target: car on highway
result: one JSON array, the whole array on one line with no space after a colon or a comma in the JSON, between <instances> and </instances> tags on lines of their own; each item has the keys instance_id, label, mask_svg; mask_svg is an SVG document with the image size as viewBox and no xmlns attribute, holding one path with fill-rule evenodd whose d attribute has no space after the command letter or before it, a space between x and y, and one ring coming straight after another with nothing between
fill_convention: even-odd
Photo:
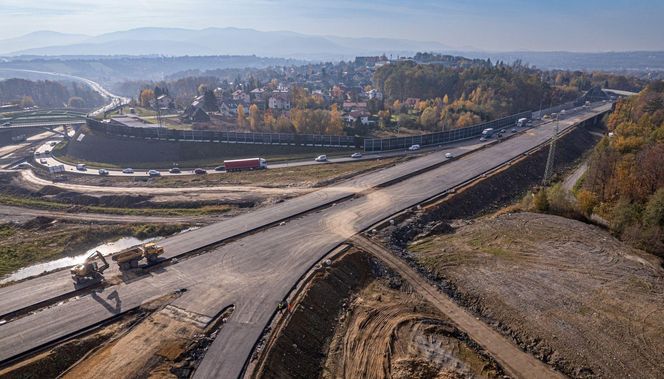
<instances>
[{"instance_id":1,"label":"car on highway","mask_svg":"<svg viewBox=\"0 0 664 379\"><path fill-rule=\"evenodd\" d=\"M204 169L200 168L196 168L194 171L194 173L198 175L202 175L207 174L207 171Z\"/></svg>"},{"instance_id":2,"label":"car on highway","mask_svg":"<svg viewBox=\"0 0 664 379\"><path fill-rule=\"evenodd\" d=\"M511 131L512 133L516 133L517 131L517 129L516 128L512 128Z\"/></svg>"},{"instance_id":3,"label":"car on highway","mask_svg":"<svg viewBox=\"0 0 664 379\"><path fill-rule=\"evenodd\" d=\"M327 160L327 156L325 155L320 155L314 159L316 160L314 161L319 162L326 162Z\"/></svg>"},{"instance_id":4,"label":"car on highway","mask_svg":"<svg viewBox=\"0 0 664 379\"><path fill-rule=\"evenodd\" d=\"M42 158L39 160L40 164L46 165L47 164L47 160L44 158Z\"/></svg>"},{"instance_id":5,"label":"car on highway","mask_svg":"<svg viewBox=\"0 0 664 379\"><path fill-rule=\"evenodd\" d=\"M418 144L414 144L412 145L407 149L410 151L415 151L420 149L422 147Z\"/></svg>"},{"instance_id":6,"label":"car on highway","mask_svg":"<svg viewBox=\"0 0 664 379\"><path fill-rule=\"evenodd\" d=\"M134 172L135 171L131 168L126 168L122 170L122 173L125 174L133 174Z\"/></svg>"},{"instance_id":7,"label":"car on highway","mask_svg":"<svg viewBox=\"0 0 664 379\"><path fill-rule=\"evenodd\" d=\"M169 170L169 173L173 174L177 174L181 173L181 172L180 168L176 167L174 167Z\"/></svg>"},{"instance_id":8,"label":"car on highway","mask_svg":"<svg viewBox=\"0 0 664 379\"><path fill-rule=\"evenodd\" d=\"M161 173L157 170L152 169L148 171L147 170L147 174L151 177L156 177L161 175Z\"/></svg>"},{"instance_id":9,"label":"car on highway","mask_svg":"<svg viewBox=\"0 0 664 379\"><path fill-rule=\"evenodd\" d=\"M50 140L49 145L52 147L56 146L58 142L56 141L51 141Z\"/></svg>"},{"instance_id":10,"label":"car on highway","mask_svg":"<svg viewBox=\"0 0 664 379\"><path fill-rule=\"evenodd\" d=\"M351 158L361 158L362 156L362 154L358 152L354 153L351 156Z\"/></svg>"},{"instance_id":11,"label":"car on highway","mask_svg":"<svg viewBox=\"0 0 664 379\"><path fill-rule=\"evenodd\" d=\"M223 165L219 165L221 166L216 166L214 169L214 171L225 171L225 166Z\"/></svg>"},{"instance_id":12,"label":"car on highway","mask_svg":"<svg viewBox=\"0 0 664 379\"><path fill-rule=\"evenodd\" d=\"M454 158L454 157L453 153L448 152L448 153L445 154L445 158L450 159Z\"/></svg>"},{"instance_id":13,"label":"car on highway","mask_svg":"<svg viewBox=\"0 0 664 379\"><path fill-rule=\"evenodd\" d=\"M105 169L104 170L103 168L98 170L98 174L101 176L105 176L109 175L109 171Z\"/></svg>"},{"instance_id":14,"label":"car on highway","mask_svg":"<svg viewBox=\"0 0 664 379\"><path fill-rule=\"evenodd\" d=\"M48 149L47 149L43 151L42 154L49 154L52 152Z\"/></svg>"},{"instance_id":15,"label":"car on highway","mask_svg":"<svg viewBox=\"0 0 664 379\"><path fill-rule=\"evenodd\" d=\"M81 171L87 171L87 168L85 164L84 164L78 163L80 164L76 164L76 170Z\"/></svg>"}]
</instances>

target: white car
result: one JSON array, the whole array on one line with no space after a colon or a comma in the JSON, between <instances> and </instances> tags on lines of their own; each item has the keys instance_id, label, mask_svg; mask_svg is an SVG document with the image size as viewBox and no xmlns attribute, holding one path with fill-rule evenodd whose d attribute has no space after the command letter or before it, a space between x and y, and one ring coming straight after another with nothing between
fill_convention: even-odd
<instances>
[{"instance_id":1,"label":"white car","mask_svg":"<svg viewBox=\"0 0 664 379\"><path fill-rule=\"evenodd\" d=\"M448 152L448 153L445 154L445 158L450 159L454 158L454 155L453 154Z\"/></svg>"},{"instance_id":2,"label":"white car","mask_svg":"<svg viewBox=\"0 0 664 379\"><path fill-rule=\"evenodd\" d=\"M314 159L316 160L314 161L319 162L326 162L327 160L327 156L325 155L320 155Z\"/></svg>"},{"instance_id":3,"label":"white car","mask_svg":"<svg viewBox=\"0 0 664 379\"><path fill-rule=\"evenodd\" d=\"M358 152L354 153L351 156L351 158L361 158L362 156L362 154Z\"/></svg>"},{"instance_id":4,"label":"white car","mask_svg":"<svg viewBox=\"0 0 664 379\"><path fill-rule=\"evenodd\" d=\"M407 149L410 151L415 151L420 149L420 145L419 144L415 144L411 146Z\"/></svg>"},{"instance_id":5,"label":"white car","mask_svg":"<svg viewBox=\"0 0 664 379\"><path fill-rule=\"evenodd\" d=\"M131 168L126 168L122 170L122 173L127 174L133 174L134 172L135 171Z\"/></svg>"},{"instance_id":6,"label":"white car","mask_svg":"<svg viewBox=\"0 0 664 379\"><path fill-rule=\"evenodd\" d=\"M77 164L76 166L76 170L81 171L86 171L87 169L87 168L85 164Z\"/></svg>"},{"instance_id":7,"label":"white car","mask_svg":"<svg viewBox=\"0 0 664 379\"><path fill-rule=\"evenodd\" d=\"M46 165L47 164L47 160L44 158L42 158L39 160L40 164Z\"/></svg>"}]
</instances>

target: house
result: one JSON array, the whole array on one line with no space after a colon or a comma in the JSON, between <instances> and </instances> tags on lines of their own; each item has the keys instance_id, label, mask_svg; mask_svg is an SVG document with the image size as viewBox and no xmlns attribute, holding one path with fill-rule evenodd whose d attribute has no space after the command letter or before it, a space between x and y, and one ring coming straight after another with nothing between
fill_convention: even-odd
<instances>
[{"instance_id":1,"label":"house","mask_svg":"<svg viewBox=\"0 0 664 379\"><path fill-rule=\"evenodd\" d=\"M234 101L239 101L249 103L251 100L251 96L243 91L241 90L237 90L233 92L232 97Z\"/></svg>"},{"instance_id":2,"label":"house","mask_svg":"<svg viewBox=\"0 0 664 379\"><path fill-rule=\"evenodd\" d=\"M375 99L379 101L383 100L383 93L375 89L373 89L365 93L369 100Z\"/></svg>"},{"instance_id":3,"label":"house","mask_svg":"<svg viewBox=\"0 0 664 379\"><path fill-rule=\"evenodd\" d=\"M156 103L157 107L162 108L172 108L174 105L173 100L168 95L164 94L162 94L156 99L157 101Z\"/></svg>"},{"instance_id":4,"label":"house","mask_svg":"<svg viewBox=\"0 0 664 379\"><path fill-rule=\"evenodd\" d=\"M355 102L345 101L342 107L344 111L348 112L356 110L366 110L367 108L367 103L365 102Z\"/></svg>"},{"instance_id":5,"label":"house","mask_svg":"<svg viewBox=\"0 0 664 379\"><path fill-rule=\"evenodd\" d=\"M369 112L365 111L351 111L343 116L344 121L348 124L351 125L355 124L359 119L362 125L368 125L372 122L369 119L371 115Z\"/></svg>"},{"instance_id":6,"label":"house","mask_svg":"<svg viewBox=\"0 0 664 379\"><path fill-rule=\"evenodd\" d=\"M289 110L291 107L289 92L286 90L274 90L268 100L268 109L285 110Z\"/></svg>"},{"instance_id":7,"label":"house","mask_svg":"<svg viewBox=\"0 0 664 379\"><path fill-rule=\"evenodd\" d=\"M404 105L410 108L414 108L420 100L419 98L407 98L403 103Z\"/></svg>"},{"instance_id":8,"label":"house","mask_svg":"<svg viewBox=\"0 0 664 379\"><path fill-rule=\"evenodd\" d=\"M265 102L266 98L267 92L264 88L256 88L251 91L250 90L250 95L251 101L256 103Z\"/></svg>"},{"instance_id":9,"label":"house","mask_svg":"<svg viewBox=\"0 0 664 379\"><path fill-rule=\"evenodd\" d=\"M210 121L210 117L206 111L205 112L202 96L197 96L194 100L184 111L181 116L182 122L205 122Z\"/></svg>"}]
</instances>

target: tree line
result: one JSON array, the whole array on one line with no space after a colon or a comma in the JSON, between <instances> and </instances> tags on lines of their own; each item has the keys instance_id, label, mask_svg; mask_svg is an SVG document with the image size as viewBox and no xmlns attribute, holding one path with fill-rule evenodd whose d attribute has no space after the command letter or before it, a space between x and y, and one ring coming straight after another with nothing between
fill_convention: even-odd
<instances>
[{"instance_id":1,"label":"tree line","mask_svg":"<svg viewBox=\"0 0 664 379\"><path fill-rule=\"evenodd\" d=\"M104 101L103 97L86 85L75 82L64 82L45 80L34 81L23 79L14 78L0 81L0 103L7 104L16 104L22 107L26 107L37 106L47 108L59 108L63 107L84 108L91 108L102 105Z\"/></svg>"}]
</instances>

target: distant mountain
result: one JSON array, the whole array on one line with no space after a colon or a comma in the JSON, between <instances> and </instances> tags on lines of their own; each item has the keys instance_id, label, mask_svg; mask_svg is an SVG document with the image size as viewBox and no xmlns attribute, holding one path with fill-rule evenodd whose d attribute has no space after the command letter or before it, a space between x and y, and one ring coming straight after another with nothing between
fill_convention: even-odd
<instances>
[{"instance_id":1,"label":"distant mountain","mask_svg":"<svg viewBox=\"0 0 664 379\"><path fill-rule=\"evenodd\" d=\"M7 55L14 51L19 51L25 49L33 49L57 45L64 45L80 43L90 38L89 36L78 34L70 34L48 31L38 31L18 37L0 40L0 55Z\"/></svg>"},{"instance_id":2,"label":"distant mountain","mask_svg":"<svg viewBox=\"0 0 664 379\"><path fill-rule=\"evenodd\" d=\"M0 47L8 46L0 49L0 54L13 56L22 55L145 55L156 54L170 56L195 55L252 55L287 58L322 59L347 59L357 55L378 54L411 54L418 51L443 51L449 47L436 42L430 42L383 38L356 38L310 35L286 31L278 31L264 32L251 29L229 28L209 28L198 30L175 28L138 28L125 31L114 32L92 37L54 33L45 36L41 39L37 36L25 35L20 45L11 40L0 40Z\"/></svg>"}]
</instances>

